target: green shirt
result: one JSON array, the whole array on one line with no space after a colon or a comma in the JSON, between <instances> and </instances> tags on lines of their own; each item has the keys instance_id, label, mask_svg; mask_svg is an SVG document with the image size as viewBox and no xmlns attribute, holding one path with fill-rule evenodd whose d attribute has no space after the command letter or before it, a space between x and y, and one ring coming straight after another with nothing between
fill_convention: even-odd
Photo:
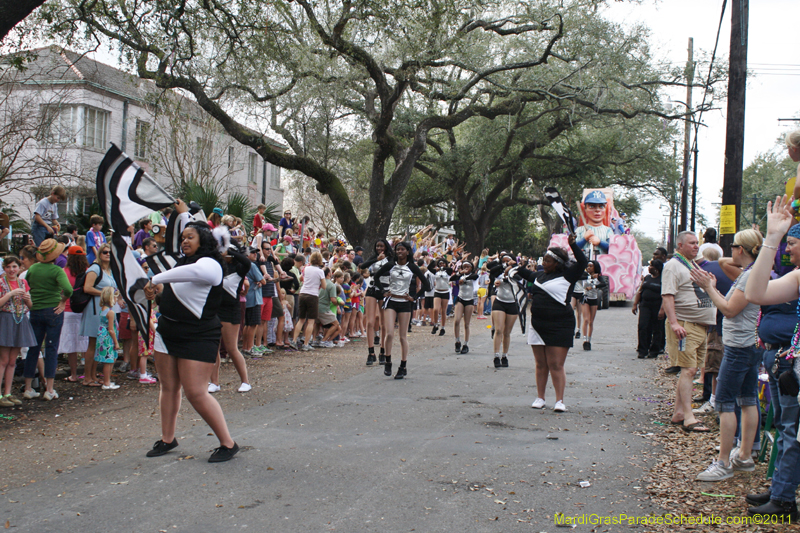
<instances>
[{"instance_id":1,"label":"green shirt","mask_svg":"<svg viewBox=\"0 0 800 533\"><path fill-rule=\"evenodd\" d=\"M58 307L62 299L62 291L66 298L72 295L73 289L64 270L52 263L36 263L27 270L26 279L31 288L32 310L38 310Z\"/></svg>"},{"instance_id":2,"label":"green shirt","mask_svg":"<svg viewBox=\"0 0 800 533\"><path fill-rule=\"evenodd\" d=\"M331 312L335 304L337 297L337 291L335 283L331 280L326 278L326 288L319 290L319 313L326 313Z\"/></svg>"}]
</instances>

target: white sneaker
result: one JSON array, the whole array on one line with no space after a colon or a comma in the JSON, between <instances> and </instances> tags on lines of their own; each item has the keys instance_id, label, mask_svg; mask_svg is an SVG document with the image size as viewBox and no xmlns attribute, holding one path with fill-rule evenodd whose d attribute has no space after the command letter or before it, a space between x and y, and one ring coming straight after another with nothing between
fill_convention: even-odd
<instances>
[{"instance_id":1,"label":"white sneaker","mask_svg":"<svg viewBox=\"0 0 800 533\"><path fill-rule=\"evenodd\" d=\"M532 408L538 409L542 409L545 407L546 403L544 399L542 398L537 398L532 404Z\"/></svg>"},{"instance_id":2,"label":"white sneaker","mask_svg":"<svg viewBox=\"0 0 800 533\"><path fill-rule=\"evenodd\" d=\"M32 389L28 390L23 393L23 398L28 399L34 399L39 397L40 395L41 394Z\"/></svg>"},{"instance_id":3,"label":"white sneaker","mask_svg":"<svg viewBox=\"0 0 800 533\"><path fill-rule=\"evenodd\" d=\"M112 382L108 386L104 385L102 386L102 390L115 390L120 388L120 386L115 384L116 383Z\"/></svg>"},{"instance_id":4,"label":"white sneaker","mask_svg":"<svg viewBox=\"0 0 800 533\"><path fill-rule=\"evenodd\" d=\"M754 461L751 457L746 460L740 459L740 447L735 447L731 452L729 457L730 461L730 466L733 471L755 471L755 466Z\"/></svg>"},{"instance_id":5,"label":"white sneaker","mask_svg":"<svg viewBox=\"0 0 800 533\"><path fill-rule=\"evenodd\" d=\"M43 395L43 399L46 401L50 401L55 399L58 397L54 390L53 393L51 393L46 391Z\"/></svg>"},{"instance_id":6,"label":"white sneaker","mask_svg":"<svg viewBox=\"0 0 800 533\"><path fill-rule=\"evenodd\" d=\"M213 394L214 393L219 392L221 389L221 387L212 383L209 383L208 386L208 392Z\"/></svg>"},{"instance_id":7,"label":"white sneaker","mask_svg":"<svg viewBox=\"0 0 800 533\"><path fill-rule=\"evenodd\" d=\"M567 410L565 405L564 405L563 401L557 401L554 406L553 410L556 412L564 412Z\"/></svg>"},{"instance_id":8,"label":"white sneaker","mask_svg":"<svg viewBox=\"0 0 800 533\"><path fill-rule=\"evenodd\" d=\"M334 347L334 343L331 341L322 341L321 346L321 347L326 348L332 348Z\"/></svg>"},{"instance_id":9,"label":"white sneaker","mask_svg":"<svg viewBox=\"0 0 800 533\"><path fill-rule=\"evenodd\" d=\"M733 476L733 470L731 466L726 466L720 461L713 461L709 467L704 471L697 475L696 480L701 481L715 482L727 479Z\"/></svg>"},{"instance_id":10,"label":"white sneaker","mask_svg":"<svg viewBox=\"0 0 800 533\"><path fill-rule=\"evenodd\" d=\"M713 412L715 408L711 405L709 401L706 401L701 407L691 410L695 414L708 414Z\"/></svg>"},{"instance_id":11,"label":"white sneaker","mask_svg":"<svg viewBox=\"0 0 800 533\"><path fill-rule=\"evenodd\" d=\"M238 392L249 392L252 388L252 386L250 384L246 383L242 383L238 389Z\"/></svg>"}]
</instances>

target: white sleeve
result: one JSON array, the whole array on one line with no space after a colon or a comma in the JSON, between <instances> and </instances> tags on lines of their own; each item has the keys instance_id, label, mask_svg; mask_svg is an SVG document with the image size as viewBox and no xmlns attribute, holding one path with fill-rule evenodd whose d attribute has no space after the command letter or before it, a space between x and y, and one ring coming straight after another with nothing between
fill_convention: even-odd
<instances>
[{"instance_id":1,"label":"white sleeve","mask_svg":"<svg viewBox=\"0 0 800 533\"><path fill-rule=\"evenodd\" d=\"M169 270L153 276L152 280L152 284L191 282L215 286L221 283L223 275L221 265L214 259L207 257L203 257L194 263L186 265L175 266Z\"/></svg>"}]
</instances>

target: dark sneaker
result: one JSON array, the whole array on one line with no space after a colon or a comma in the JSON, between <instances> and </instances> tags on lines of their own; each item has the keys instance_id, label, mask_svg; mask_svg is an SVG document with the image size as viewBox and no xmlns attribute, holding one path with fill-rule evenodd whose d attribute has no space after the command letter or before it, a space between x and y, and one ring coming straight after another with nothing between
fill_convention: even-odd
<instances>
[{"instance_id":1,"label":"dark sneaker","mask_svg":"<svg viewBox=\"0 0 800 533\"><path fill-rule=\"evenodd\" d=\"M584 341L583 344L583 349L586 351L590 351L591 349L591 343L587 341Z\"/></svg>"},{"instance_id":2,"label":"dark sneaker","mask_svg":"<svg viewBox=\"0 0 800 533\"><path fill-rule=\"evenodd\" d=\"M387 376L387 377L392 375L392 363L385 363L384 366L384 375Z\"/></svg>"},{"instance_id":3,"label":"dark sneaker","mask_svg":"<svg viewBox=\"0 0 800 533\"><path fill-rule=\"evenodd\" d=\"M575 332L575 337L573 338L577 339L580 339L580 330L579 330Z\"/></svg>"},{"instance_id":4,"label":"dark sneaker","mask_svg":"<svg viewBox=\"0 0 800 533\"><path fill-rule=\"evenodd\" d=\"M170 451L178 446L177 439L173 439L172 443L166 443L161 440L157 441L154 445L152 449L146 453L146 457L156 457L164 455Z\"/></svg>"},{"instance_id":5,"label":"dark sneaker","mask_svg":"<svg viewBox=\"0 0 800 533\"><path fill-rule=\"evenodd\" d=\"M380 345L380 337L379 335L375 335L374 338L374 345Z\"/></svg>"},{"instance_id":6,"label":"dark sneaker","mask_svg":"<svg viewBox=\"0 0 800 533\"><path fill-rule=\"evenodd\" d=\"M456 341L455 344L455 353L461 353L461 349L462 345L460 341Z\"/></svg>"},{"instance_id":7,"label":"dark sneaker","mask_svg":"<svg viewBox=\"0 0 800 533\"><path fill-rule=\"evenodd\" d=\"M234 441L234 445L231 449L223 446L216 448L209 458L208 463L215 463L228 461L233 458L236 453L240 450L239 446Z\"/></svg>"},{"instance_id":8,"label":"dark sneaker","mask_svg":"<svg viewBox=\"0 0 800 533\"><path fill-rule=\"evenodd\" d=\"M467 344L464 344L461 349L461 354L466 354L469 352L469 348Z\"/></svg>"},{"instance_id":9,"label":"dark sneaker","mask_svg":"<svg viewBox=\"0 0 800 533\"><path fill-rule=\"evenodd\" d=\"M407 371L406 367L399 367L395 376L394 379L403 379L406 375L407 377Z\"/></svg>"},{"instance_id":10,"label":"dark sneaker","mask_svg":"<svg viewBox=\"0 0 800 533\"><path fill-rule=\"evenodd\" d=\"M637 359L645 359L647 356L647 354L645 353L638 353Z\"/></svg>"},{"instance_id":11,"label":"dark sneaker","mask_svg":"<svg viewBox=\"0 0 800 533\"><path fill-rule=\"evenodd\" d=\"M494 357L494 361L493 361L495 369L496 368L500 368L501 366L501 361L499 357Z\"/></svg>"},{"instance_id":12,"label":"dark sneaker","mask_svg":"<svg viewBox=\"0 0 800 533\"><path fill-rule=\"evenodd\" d=\"M432 329L431 334L436 334L438 330L438 325L434 325Z\"/></svg>"},{"instance_id":13,"label":"dark sneaker","mask_svg":"<svg viewBox=\"0 0 800 533\"><path fill-rule=\"evenodd\" d=\"M385 363L385 355L380 353L378 363L380 365L384 365Z\"/></svg>"},{"instance_id":14,"label":"dark sneaker","mask_svg":"<svg viewBox=\"0 0 800 533\"><path fill-rule=\"evenodd\" d=\"M681 367L677 366L672 366L665 369L665 373L670 374L677 374L681 371Z\"/></svg>"},{"instance_id":15,"label":"dark sneaker","mask_svg":"<svg viewBox=\"0 0 800 533\"><path fill-rule=\"evenodd\" d=\"M501 366L505 368L506 368L509 366L507 357L502 357L501 360Z\"/></svg>"},{"instance_id":16,"label":"dark sneaker","mask_svg":"<svg viewBox=\"0 0 800 533\"><path fill-rule=\"evenodd\" d=\"M366 363L367 366L371 366L375 363L376 359L374 354L370 353L368 356Z\"/></svg>"},{"instance_id":17,"label":"dark sneaker","mask_svg":"<svg viewBox=\"0 0 800 533\"><path fill-rule=\"evenodd\" d=\"M445 328L441 328L441 330L439 332L439 336L444 336L445 334Z\"/></svg>"}]
</instances>

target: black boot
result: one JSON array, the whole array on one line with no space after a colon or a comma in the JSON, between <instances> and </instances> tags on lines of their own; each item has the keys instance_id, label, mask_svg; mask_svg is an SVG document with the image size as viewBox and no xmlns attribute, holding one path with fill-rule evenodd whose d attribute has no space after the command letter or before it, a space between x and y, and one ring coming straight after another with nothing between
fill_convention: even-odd
<instances>
[{"instance_id":1,"label":"black boot","mask_svg":"<svg viewBox=\"0 0 800 533\"><path fill-rule=\"evenodd\" d=\"M431 334L435 334L434 335L437 333L439 325L434 325L432 329Z\"/></svg>"},{"instance_id":2,"label":"black boot","mask_svg":"<svg viewBox=\"0 0 800 533\"><path fill-rule=\"evenodd\" d=\"M407 377L406 361L401 361L400 365L395 376L395 379L403 379L406 375Z\"/></svg>"},{"instance_id":3,"label":"black boot","mask_svg":"<svg viewBox=\"0 0 800 533\"><path fill-rule=\"evenodd\" d=\"M467 344L466 343L462 346L460 354L466 354L469 352L469 348Z\"/></svg>"},{"instance_id":4,"label":"black boot","mask_svg":"<svg viewBox=\"0 0 800 533\"><path fill-rule=\"evenodd\" d=\"M439 336L444 336L445 334L445 329L443 326L439 332Z\"/></svg>"},{"instance_id":5,"label":"black boot","mask_svg":"<svg viewBox=\"0 0 800 533\"><path fill-rule=\"evenodd\" d=\"M375 335L374 338L374 345L380 345L380 337L379 335Z\"/></svg>"},{"instance_id":6,"label":"black boot","mask_svg":"<svg viewBox=\"0 0 800 533\"><path fill-rule=\"evenodd\" d=\"M575 339L580 339L580 330L579 330L575 332Z\"/></svg>"},{"instance_id":7,"label":"black boot","mask_svg":"<svg viewBox=\"0 0 800 533\"><path fill-rule=\"evenodd\" d=\"M588 341L584 341L583 344L583 349L586 351L590 351L591 349L591 343Z\"/></svg>"},{"instance_id":8,"label":"black boot","mask_svg":"<svg viewBox=\"0 0 800 533\"><path fill-rule=\"evenodd\" d=\"M505 356L501 358L501 366L505 368L506 368L509 366L507 356L506 358Z\"/></svg>"},{"instance_id":9,"label":"black boot","mask_svg":"<svg viewBox=\"0 0 800 533\"><path fill-rule=\"evenodd\" d=\"M767 492L756 494L749 494L745 496L746 502L754 506L758 506L763 505L769 502L771 498L771 490L765 491Z\"/></svg>"},{"instance_id":10,"label":"black boot","mask_svg":"<svg viewBox=\"0 0 800 533\"><path fill-rule=\"evenodd\" d=\"M748 508L748 514L753 515L770 516L785 522L786 524L796 522L800 515L797 508L796 502L781 502L771 499L768 503L755 507Z\"/></svg>"},{"instance_id":11,"label":"black boot","mask_svg":"<svg viewBox=\"0 0 800 533\"><path fill-rule=\"evenodd\" d=\"M391 376L392 372L392 369L391 356L386 356L385 358L384 371L384 375L387 376Z\"/></svg>"},{"instance_id":12,"label":"black boot","mask_svg":"<svg viewBox=\"0 0 800 533\"><path fill-rule=\"evenodd\" d=\"M384 365L386 361L385 358L385 350L384 348L380 348L379 359L378 363L381 365Z\"/></svg>"},{"instance_id":13,"label":"black boot","mask_svg":"<svg viewBox=\"0 0 800 533\"><path fill-rule=\"evenodd\" d=\"M374 348L368 348L368 355L366 363L367 366L372 366L375 362L376 360L374 352Z\"/></svg>"},{"instance_id":14,"label":"black boot","mask_svg":"<svg viewBox=\"0 0 800 533\"><path fill-rule=\"evenodd\" d=\"M455 353L460 353L462 345L460 341L457 340L455 343Z\"/></svg>"},{"instance_id":15,"label":"black boot","mask_svg":"<svg viewBox=\"0 0 800 533\"><path fill-rule=\"evenodd\" d=\"M493 363L495 368L500 368L501 366L501 362L500 357L496 355L494 358Z\"/></svg>"}]
</instances>

